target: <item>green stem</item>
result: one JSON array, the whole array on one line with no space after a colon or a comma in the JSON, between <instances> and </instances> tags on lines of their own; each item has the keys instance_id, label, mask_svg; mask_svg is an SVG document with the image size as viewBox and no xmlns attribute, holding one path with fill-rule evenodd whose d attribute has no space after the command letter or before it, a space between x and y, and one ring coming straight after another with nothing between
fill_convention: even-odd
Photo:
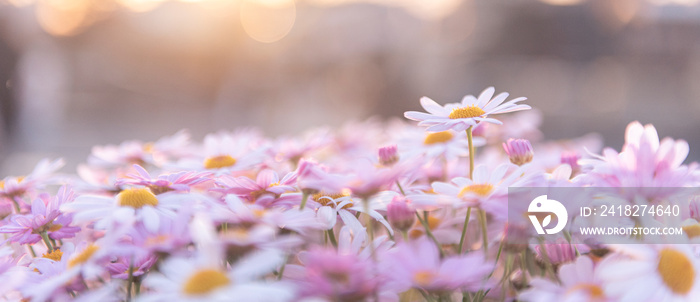
<instances>
[{"instance_id":1,"label":"green stem","mask_svg":"<svg viewBox=\"0 0 700 302\"><path fill-rule=\"evenodd\" d=\"M132 287L134 279L133 272L134 268L133 267L133 257L130 262L129 270L128 271L127 290L127 294L126 301L129 302L131 301L131 297Z\"/></svg>"},{"instance_id":2,"label":"green stem","mask_svg":"<svg viewBox=\"0 0 700 302\"><path fill-rule=\"evenodd\" d=\"M47 248L49 253L53 252L54 249L52 245L48 236L47 232L43 231L44 232L40 232L40 236L41 236Z\"/></svg>"},{"instance_id":3,"label":"green stem","mask_svg":"<svg viewBox=\"0 0 700 302\"><path fill-rule=\"evenodd\" d=\"M543 272L543 276L546 276L547 273L550 273L552 277L556 280L557 278L556 273L555 273L551 262L544 244L544 239L541 238L543 237L539 237L539 244L540 250L543 260L545 267L545 271Z\"/></svg>"},{"instance_id":4,"label":"green stem","mask_svg":"<svg viewBox=\"0 0 700 302\"><path fill-rule=\"evenodd\" d=\"M397 179L396 183L402 195L404 196L406 195L404 190L400 184L398 180Z\"/></svg>"},{"instance_id":5,"label":"green stem","mask_svg":"<svg viewBox=\"0 0 700 302\"><path fill-rule=\"evenodd\" d=\"M469 292L465 291L462 292L463 297L462 302L471 302L471 294Z\"/></svg>"},{"instance_id":6,"label":"green stem","mask_svg":"<svg viewBox=\"0 0 700 302\"><path fill-rule=\"evenodd\" d=\"M372 269L374 274L378 273L377 272L377 263L376 248L374 245L374 235L373 218L369 215L370 211L369 201L367 197L362 200L365 214L366 218L367 230L369 237L370 254L373 264ZM373 297L375 302L379 301L378 295L378 291L375 289L373 292Z\"/></svg>"},{"instance_id":7,"label":"green stem","mask_svg":"<svg viewBox=\"0 0 700 302\"><path fill-rule=\"evenodd\" d=\"M420 292L422 296L423 296L426 301L431 302L432 302L436 300L433 298L427 293L423 290L420 290L419 288L418 292Z\"/></svg>"},{"instance_id":8,"label":"green stem","mask_svg":"<svg viewBox=\"0 0 700 302\"><path fill-rule=\"evenodd\" d=\"M32 246L33 245L27 245L28 248L32 256L35 258L37 257L37 255Z\"/></svg>"},{"instance_id":9,"label":"green stem","mask_svg":"<svg viewBox=\"0 0 700 302\"><path fill-rule=\"evenodd\" d=\"M469 170L469 178L472 179L474 167L474 150L472 132L472 126L470 126L466 131L468 140L469 156L469 163L470 161Z\"/></svg>"},{"instance_id":10,"label":"green stem","mask_svg":"<svg viewBox=\"0 0 700 302\"><path fill-rule=\"evenodd\" d=\"M488 249L487 225L487 220L485 212L481 209L478 210L479 213L479 216L478 216L482 231L482 237L483 243L484 257L487 257Z\"/></svg>"},{"instance_id":11,"label":"green stem","mask_svg":"<svg viewBox=\"0 0 700 302\"><path fill-rule=\"evenodd\" d=\"M462 254L463 252L463 245L465 241L467 228L468 226L468 221L469 223L472 208L468 206L468 208L464 223L458 249L458 254Z\"/></svg>"},{"instance_id":12,"label":"green stem","mask_svg":"<svg viewBox=\"0 0 700 302\"><path fill-rule=\"evenodd\" d=\"M140 277L138 278L136 278L136 280L134 282L135 287L134 285L135 296L136 296L140 295L141 287L141 285L142 281Z\"/></svg>"},{"instance_id":13,"label":"green stem","mask_svg":"<svg viewBox=\"0 0 700 302\"><path fill-rule=\"evenodd\" d=\"M372 217L369 214L370 210L369 203L368 199L363 199L363 206L366 218L367 230L369 237L369 242L372 260L376 263L376 259L374 243L374 234Z\"/></svg>"},{"instance_id":14,"label":"green stem","mask_svg":"<svg viewBox=\"0 0 700 302\"><path fill-rule=\"evenodd\" d=\"M422 219L420 215L416 212L416 215L418 219L425 229L426 230L426 234L436 245L440 253L441 258L445 257L444 256L444 253L439 243L432 233L428 224L426 221Z\"/></svg>"},{"instance_id":15,"label":"green stem","mask_svg":"<svg viewBox=\"0 0 700 302\"><path fill-rule=\"evenodd\" d=\"M492 276L495 271L497 265L501 255L504 244L504 240L502 240L499 245L499 248L497 254L496 259L494 263L495 263L494 269L492 271L489 275L489 279Z\"/></svg>"},{"instance_id":16,"label":"green stem","mask_svg":"<svg viewBox=\"0 0 700 302\"><path fill-rule=\"evenodd\" d=\"M289 259L289 255L286 255L284 261L284 262L281 267L279 271L278 276L277 275L278 280L281 280L283 276L284 272L287 262Z\"/></svg>"},{"instance_id":17,"label":"green stem","mask_svg":"<svg viewBox=\"0 0 700 302\"><path fill-rule=\"evenodd\" d=\"M338 244L335 236L334 233L333 229L330 229L326 231L328 234L328 238L329 238L331 243L336 249L338 248Z\"/></svg>"},{"instance_id":18,"label":"green stem","mask_svg":"<svg viewBox=\"0 0 700 302\"><path fill-rule=\"evenodd\" d=\"M18 202L13 198L12 197L13 206L16 213L16 214L20 214L21 210L21 209Z\"/></svg>"},{"instance_id":19,"label":"green stem","mask_svg":"<svg viewBox=\"0 0 700 302\"><path fill-rule=\"evenodd\" d=\"M303 210L306 204L309 197L309 194L304 192L302 194L302 199L300 207L300 211Z\"/></svg>"}]
</instances>

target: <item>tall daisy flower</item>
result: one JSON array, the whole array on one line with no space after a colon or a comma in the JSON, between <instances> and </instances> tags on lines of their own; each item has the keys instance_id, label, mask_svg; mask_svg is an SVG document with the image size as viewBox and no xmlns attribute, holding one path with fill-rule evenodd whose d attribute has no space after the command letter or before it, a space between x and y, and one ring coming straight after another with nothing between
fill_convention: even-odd
<instances>
[{"instance_id":1,"label":"tall daisy flower","mask_svg":"<svg viewBox=\"0 0 700 302\"><path fill-rule=\"evenodd\" d=\"M427 131L444 131L448 130L463 131L481 122L485 122L497 124L502 124L499 120L488 117L488 115L512 112L521 110L532 109L527 105L517 103L527 98L521 97L503 103L510 94L503 92L494 97L495 87L489 87L482 92L477 99L472 95L465 96L460 103L452 103L441 106L431 99L424 97L420 100L422 106L428 113L409 111L404 114L406 118L420 122L418 126L428 126Z\"/></svg>"}]
</instances>

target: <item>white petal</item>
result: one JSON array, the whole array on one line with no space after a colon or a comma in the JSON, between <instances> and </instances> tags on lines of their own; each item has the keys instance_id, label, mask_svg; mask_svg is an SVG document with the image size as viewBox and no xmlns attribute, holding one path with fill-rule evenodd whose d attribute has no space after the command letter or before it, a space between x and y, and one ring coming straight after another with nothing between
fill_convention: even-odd
<instances>
[{"instance_id":1,"label":"white petal","mask_svg":"<svg viewBox=\"0 0 700 302\"><path fill-rule=\"evenodd\" d=\"M428 97L422 97L420 100L421 106L428 112L435 115L448 115L447 110Z\"/></svg>"}]
</instances>

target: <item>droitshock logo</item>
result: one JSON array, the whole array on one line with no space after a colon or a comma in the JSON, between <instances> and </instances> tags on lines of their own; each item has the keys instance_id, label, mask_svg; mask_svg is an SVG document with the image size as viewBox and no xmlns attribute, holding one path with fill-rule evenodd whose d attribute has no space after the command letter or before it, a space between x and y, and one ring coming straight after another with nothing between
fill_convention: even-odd
<instances>
[{"instance_id":1,"label":"droitshock logo","mask_svg":"<svg viewBox=\"0 0 700 302\"><path fill-rule=\"evenodd\" d=\"M538 234L542 235L547 234L555 234L563 230L566 225L568 218L568 214L566 209L559 201L547 199L547 195L541 195L532 200L528 208L528 216ZM543 229L551 223L552 219L553 214L557 219L557 224L553 228ZM537 216L531 213L544 213L548 214L543 220L541 225Z\"/></svg>"}]
</instances>

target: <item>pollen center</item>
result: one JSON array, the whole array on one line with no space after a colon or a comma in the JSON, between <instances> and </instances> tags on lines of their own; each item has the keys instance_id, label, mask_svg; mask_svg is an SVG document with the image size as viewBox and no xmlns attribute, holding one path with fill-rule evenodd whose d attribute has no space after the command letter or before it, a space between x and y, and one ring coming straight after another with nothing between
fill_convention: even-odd
<instances>
[{"instance_id":1,"label":"pollen center","mask_svg":"<svg viewBox=\"0 0 700 302\"><path fill-rule=\"evenodd\" d=\"M437 276L431 271L419 271L414 274L413 279L415 283L422 286L426 286L431 284L435 278Z\"/></svg>"},{"instance_id":2,"label":"pollen center","mask_svg":"<svg viewBox=\"0 0 700 302\"><path fill-rule=\"evenodd\" d=\"M133 188L131 189L126 189L119 193L118 198L118 204L125 207L128 206L137 209L141 208L146 205L153 206L158 205L158 200L156 196L147 188Z\"/></svg>"},{"instance_id":3,"label":"pollen center","mask_svg":"<svg viewBox=\"0 0 700 302\"><path fill-rule=\"evenodd\" d=\"M488 195L492 191L493 187L493 185L489 184L475 184L464 187L459 193L457 196L462 197L468 193L472 193L483 197Z\"/></svg>"},{"instance_id":4,"label":"pollen center","mask_svg":"<svg viewBox=\"0 0 700 302\"><path fill-rule=\"evenodd\" d=\"M586 283L582 283L575 286L568 290L567 293L572 293L581 290L581 291L585 291L592 299L600 299L604 298L604 293L601 287L595 284Z\"/></svg>"},{"instance_id":5,"label":"pollen center","mask_svg":"<svg viewBox=\"0 0 700 302\"><path fill-rule=\"evenodd\" d=\"M333 201L333 200L349 196L349 194L340 193L336 193L330 194L322 192L318 192L320 193L313 194L312 197L313 200L324 206L328 206L335 207ZM351 203L348 203L342 207L342 209L346 209L351 207L355 204Z\"/></svg>"},{"instance_id":6,"label":"pollen center","mask_svg":"<svg viewBox=\"0 0 700 302\"><path fill-rule=\"evenodd\" d=\"M59 250L57 249L52 252L43 254L42 257L45 258L53 260L58 262L59 260L60 262L63 254L61 250Z\"/></svg>"},{"instance_id":7,"label":"pollen center","mask_svg":"<svg viewBox=\"0 0 700 302\"><path fill-rule=\"evenodd\" d=\"M192 295L201 295L209 293L218 288L225 286L230 283L230 279L222 272L218 270L206 269L197 272L190 277L184 285L183 291L187 294Z\"/></svg>"},{"instance_id":8,"label":"pollen center","mask_svg":"<svg viewBox=\"0 0 700 302\"><path fill-rule=\"evenodd\" d=\"M99 248L98 246L94 245L89 245L89 246L79 254L68 261L67 266L69 268L73 267L76 265L84 263L89 260L92 256Z\"/></svg>"},{"instance_id":9,"label":"pollen center","mask_svg":"<svg viewBox=\"0 0 700 302\"><path fill-rule=\"evenodd\" d=\"M424 143L425 145L429 145L448 142L449 141L453 138L453 134L451 132L447 131L444 131L440 132L428 133L426 137L425 138Z\"/></svg>"},{"instance_id":10,"label":"pollen center","mask_svg":"<svg viewBox=\"0 0 700 302\"><path fill-rule=\"evenodd\" d=\"M700 224L693 224L695 225L684 226L682 227L683 231L687 236L690 239L700 236Z\"/></svg>"},{"instance_id":11,"label":"pollen center","mask_svg":"<svg viewBox=\"0 0 700 302\"><path fill-rule=\"evenodd\" d=\"M448 117L451 119L470 118L481 116L485 114L485 111L479 107L478 107L474 105L466 107L456 108L452 110Z\"/></svg>"},{"instance_id":12,"label":"pollen center","mask_svg":"<svg viewBox=\"0 0 700 302\"><path fill-rule=\"evenodd\" d=\"M217 169L221 168L228 167L235 165L237 161L236 159L229 155L220 155L216 156L210 157L204 160L204 167L207 169Z\"/></svg>"},{"instance_id":13,"label":"pollen center","mask_svg":"<svg viewBox=\"0 0 700 302\"><path fill-rule=\"evenodd\" d=\"M681 252L669 248L661 250L657 269L665 284L676 294L687 294L691 289L694 283L695 273L692 262L688 259L686 255Z\"/></svg>"}]
</instances>

